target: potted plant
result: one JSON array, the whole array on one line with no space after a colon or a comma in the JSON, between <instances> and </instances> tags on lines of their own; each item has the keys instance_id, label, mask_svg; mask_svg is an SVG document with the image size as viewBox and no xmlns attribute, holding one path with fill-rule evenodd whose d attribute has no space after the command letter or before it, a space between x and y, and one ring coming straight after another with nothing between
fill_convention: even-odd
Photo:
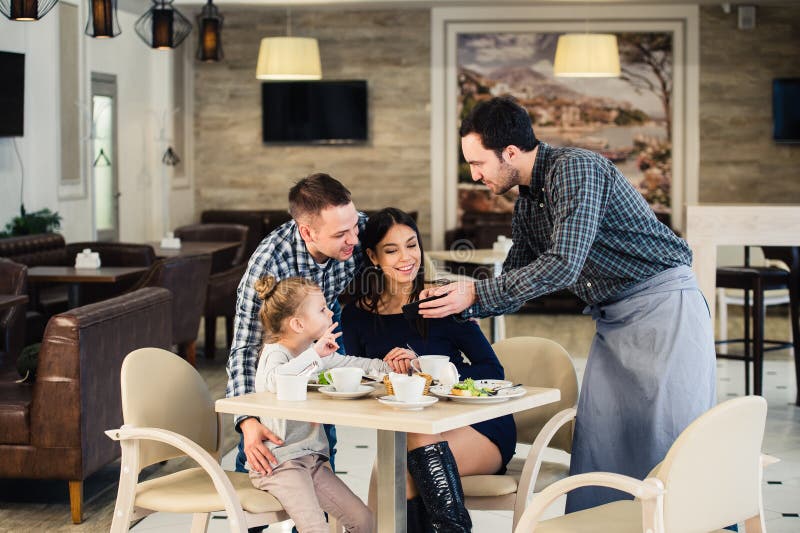
<instances>
[{"instance_id":1,"label":"potted plant","mask_svg":"<svg viewBox=\"0 0 800 533\"><path fill-rule=\"evenodd\" d=\"M57 212L52 212L46 208L33 212L29 213L25 211L24 205L20 205L20 215L14 218L6 224L5 231L0 232L0 238L52 232L59 229L62 218Z\"/></svg>"}]
</instances>

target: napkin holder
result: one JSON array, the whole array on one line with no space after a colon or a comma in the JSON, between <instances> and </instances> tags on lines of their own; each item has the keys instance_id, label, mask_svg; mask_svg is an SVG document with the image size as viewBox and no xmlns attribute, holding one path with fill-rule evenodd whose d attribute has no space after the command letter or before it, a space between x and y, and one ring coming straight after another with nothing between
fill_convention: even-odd
<instances>
[{"instance_id":1,"label":"napkin holder","mask_svg":"<svg viewBox=\"0 0 800 533\"><path fill-rule=\"evenodd\" d=\"M512 240L503 235L499 235L494 243L492 249L496 252L500 252L508 254L513 244Z\"/></svg>"},{"instance_id":2,"label":"napkin holder","mask_svg":"<svg viewBox=\"0 0 800 533\"><path fill-rule=\"evenodd\" d=\"M181 239L174 236L173 232L168 232L166 237L162 238L160 244L162 248L173 249L181 249Z\"/></svg>"},{"instance_id":3,"label":"napkin holder","mask_svg":"<svg viewBox=\"0 0 800 533\"><path fill-rule=\"evenodd\" d=\"M93 252L88 247L76 255L75 262L75 269L98 269L101 265L101 261L98 252Z\"/></svg>"}]
</instances>

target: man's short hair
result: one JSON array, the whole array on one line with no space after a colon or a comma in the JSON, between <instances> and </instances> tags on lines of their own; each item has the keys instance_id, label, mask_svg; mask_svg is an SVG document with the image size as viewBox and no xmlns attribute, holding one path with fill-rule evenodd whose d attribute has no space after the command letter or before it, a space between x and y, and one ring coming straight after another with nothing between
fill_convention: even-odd
<instances>
[{"instance_id":1,"label":"man's short hair","mask_svg":"<svg viewBox=\"0 0 800 533\"><path fill-rule=\"evenodd\" d=\"M351 201L351 192L337 180L325 173L315 173L300 180L289 190L289 212L293 219L298 220L299 217L314 217L320 214L325 208L348 205Z\"/></svg>"},{"instance_id":2,"label":"man's short hair","mask_svg":"<svg viewBox=\"0 0 800 533\"><path fill-rule=\"evenodd\" d=\"M511 96L501 96L477 104L466 118L462 121L459 132L462 138L472 133L476 133L480 136L482 144L486 149L493 150L499 157L503 149L510 145L514 145L525 151L532 151L539 143L534 133L530 117L527 110L523 107Z\"/></svg>"}]
</instances>

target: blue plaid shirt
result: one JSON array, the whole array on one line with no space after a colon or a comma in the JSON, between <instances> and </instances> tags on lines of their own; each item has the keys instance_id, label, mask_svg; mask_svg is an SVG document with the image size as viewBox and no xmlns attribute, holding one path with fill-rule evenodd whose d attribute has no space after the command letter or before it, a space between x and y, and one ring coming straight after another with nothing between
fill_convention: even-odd
<instances>
[{"instance_id":1,"label":"blue plaid shirt","mask_svg":"<svg viewBox=\"0 0 800 533\"><path fill-rule=\"evenodd\" d=\"M687 243L659 221L642 196L608 159L590 151L576 148L557 148L541 143L535 160L530 187L520 186L512 221L513 245L503 266L503 275L476 282L476 304L464 311L463 316L489 316L513 312L528 300L566 288L589 304L599 304L610 300L623 290L669 268L691 264L692 256Z\"/></svg>"},{"instance_id":2,"label":"blue plaid shirt","mask_svg":"<svg viewBox=\"0 0 800 533\"><path fill-rule=\"evenodd\" d=\"M234 336L227 365L228 381L226 391L226 397L243 395L255 391L255 376L259 353L263 345L263 331L259 316L259 312L262 302L254 288L255 282L266 275L272 275L279 280L294 276L301 276L315 281L321 288L330 308L334 305L339 295L344 291L363 261L363 254L360 244L356 245L353 255L346 261L329 260L323 264L319 264L313 259L300 235L295 221L291 220L270 233L260 244L250 259L247 270L237 289L237 304L234 322ZM359 230L363 231L368 216L359 212ZM235 420L236 427L246 417L238 415Z\"/></svg>"}]
</instances>

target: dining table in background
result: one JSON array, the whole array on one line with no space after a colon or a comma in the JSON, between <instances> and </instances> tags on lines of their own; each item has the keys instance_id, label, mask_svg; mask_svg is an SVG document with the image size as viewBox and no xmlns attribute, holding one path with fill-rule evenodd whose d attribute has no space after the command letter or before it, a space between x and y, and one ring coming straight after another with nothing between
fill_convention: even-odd
<instances>
[{"instance_id":1,"label":"dining table in background","mask_svg":"<svg viewBox=\"0 0 800 533\"><path fill-rule=\"evenodd\" d=\"M233 249L241 246L241 242L231 241L190 241L182 240L180 248L168 248L162 247L160 242L155 241L146 243L152 246L157 258L164 258L194 255L213 254Z\"/></svg>"},{"instance_id":2,"label":"dining table in background","mask_svg":"<svg viewBox=\"0 0 800 533\"><path fill-rule=\"evenodd\" d=\"M507 256L507 252L490 249L478 249L467 248L463 249L457 249L426 251L425 254L437 263L441 262L444 263L448 262L460 265L478 265L491 266L492 270L492 275L497 278L502 272L503 264ZM496 342L505 338L505 324L504 315L490 317L491 323L491 341ZM461 275L460 273L447 273L452 274Z\"/></svg>"},{"instance_id":3,"label":"dining table in background","mask_svg":"<svg viewBox=\"0 0 800 533\"><path fill-rule=\"evenodd\" d=\"M458 403L444 399L420 411L398 410L380 403L374 399L384 394L382 385L378 385L375 392L364 398L353 400L332 399L316 391L309 391L305 401L279 401L272 392L253 393L216 400L216 412L257 417L271 417L292 420L377 429L377 531L406 532L406 433L436 434L494 418L557 402L561 398L559 389L525 387L526 394L500 403Z\"/></svg>"},{"instance_id":4,"label":"dining table in background","mask_svg":"<svg viewBox=\"0 0 800 533\"><path fill-rule=\"evenodd\" d=\"M29 283L34 286L39 283L51 282L68 284L68 307L72 309L81 305L80 296L81 285L93 283L114 283L132 277L140 276L149 270L149 267L100 267L96 269L82 269L66 266L36 266L28 268L27 274Z\"/></svg>"},{"instance_id":5,"label":"dining table in background","mask_svg":"<svg viewBox=\"0 0 800 533\"><path fill-rule=\"evenodd\" d=\"M26 295L0 294L0 311L14 307L21 304L24 304L28 302L28 296Z\"/></svg>"}]
</instances>

